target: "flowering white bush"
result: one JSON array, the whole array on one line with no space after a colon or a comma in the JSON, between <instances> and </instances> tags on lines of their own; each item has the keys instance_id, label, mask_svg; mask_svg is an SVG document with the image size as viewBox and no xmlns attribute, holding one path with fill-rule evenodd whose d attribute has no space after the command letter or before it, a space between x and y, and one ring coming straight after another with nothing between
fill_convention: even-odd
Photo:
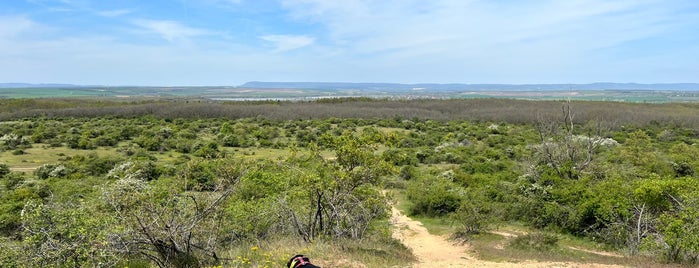
<instances>
[{"instance_id":1,"label":"flowering white bush","mask_svg":"<svg viewBox=\"0 0 699 268\"><path fill-rule=\"evenodd\" d=\"M30 141L25 138L17 135L13 133L9 133L0 137L0 147L4 150L10 150L15 149L19 147L23 147L26 148L30 146Z\"/></svg>"}]
</instances>

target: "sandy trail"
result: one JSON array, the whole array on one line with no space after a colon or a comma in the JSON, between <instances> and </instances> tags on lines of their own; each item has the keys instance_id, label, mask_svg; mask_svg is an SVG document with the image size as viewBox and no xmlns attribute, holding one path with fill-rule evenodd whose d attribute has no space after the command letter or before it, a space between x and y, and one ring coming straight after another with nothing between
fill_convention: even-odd
<instances>
[{"instance_id":1,"label":"sandy trail","mask_svg":"<svg viewBox=\"0 0 699 268\"><path fill-rule=\"evenodd\" d=\"M411 250L418 260L412 267L426 268L459 267L571 267L622 267L624 266L611 265L578 263L558 262L548 262L526 261L514 263L510 262L491 262L476 259L470 252L469 245L456 245L449 241L447 238L430 234L421 222L412 219L403 214L393 206L392 211L392 222L394 226L393 237L399 240Z\"/></svg>"}]
</instances>

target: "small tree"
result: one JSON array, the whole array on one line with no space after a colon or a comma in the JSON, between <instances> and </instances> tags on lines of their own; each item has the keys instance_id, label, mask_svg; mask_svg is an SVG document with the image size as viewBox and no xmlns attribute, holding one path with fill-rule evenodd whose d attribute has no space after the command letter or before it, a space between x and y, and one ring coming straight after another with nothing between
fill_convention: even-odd
<instances>
[{"instance_id":1,"label":"small tree","mask_svg":"<svg viewBox=\"0 0 699 268\"><path fill-rule=\"evenodd\" d=\"M457 229L451 237L458 239L468 239L471 235L480 233L491 229L497 221L495 210L493 206L493 202L487 199L482 193L468 192L457 210L450 215Z\"/></svg>"},{"instance_id":2,"label":"small tree","mask_svg":"<svg viewBox=\"0 0 699 268\"><path fill-rule=\"evenodd\" d=\"M678 210L674 213L671 212L663 214L660 218L660 223L659 228L663 236L663 240L666 246L666 250L665 255L668 260L675 262L686 262L692 264L699 264L699 203L696 198L688 201L671 196Z\"/></svg>"},{"instance_id":3,"label":"small tree","mask_svg":"<svg viewBox=\"0 0 699 268\"><path fill-rule=\"evenodd\" d=\"M379 156L375 155L371 140L349 134L343 134L331 143L337 157L333 159L326 159L320 156L317 145L310 143L311 155L304 159L290 159L292 164L300 166L296 169L301 172L295 184L280 200L281 207L285 208L297 233L307 242L322 236L334 238L345 238L358 239L364 237L372 223L376 219L388 216L388 205L384 197L378 188L381 176L390 173L391 169Z\"/></svg>"},{"instance_id":4,"label":"small tree","mask_svg":"<svg viewBox=\"0 0 699 268\"><path fill-rule=\"evenodd\" d=\"M171 188L162 192L150 186L143 180L126 178L118 180L103 190L103 199L121 224L110 243L121 252L128 255L136 254L144 256L160 267L188 267L219 263L217 252L219 248L220 225L223 215L222 206L235 190L235 186L244 172L244 165L236 165L220 165L216 172L217 178L215 186L210 192L181 192Z\"/></svg>"},{"instance_id":5,"label":"small tree","mask_svg":"<svg viewBox=\"0 0 699 268\"><path fill-rule=\"evenodd\" d=\"M10 170L8 165L4 163L0 163L0 178L2 178L6 175L10 173Z\"/></svg>"},{"instance_id":6,"label":"small tree","mask_svg":"<svg viewBox=\"0 0 699 268\"><path fill-rule=\"evenodd\" d=\"M551 169L559 178L572 179L576 179L580 178L581 174L590 168L593 164L599 149L603 144L611 142L603 138L605 128L599 123L588 129L587 135L577 135L578 131L574 122L574 116L571 103L567 102L562 107L562 115L560 119L548 119L540 118L536 126L539 136L540 144L536 149L535 154L540 165Z\"/></svg>"},{"instance_id":7,"label":"small tree","mask_svg":"<svg viewBox=\"0 0 699 268\"><path fill-rule=\"evenodd\" d=\"M118 252L107 244L107 227L111 218L104 215L96 216L94 211L82 204L69 203L59 204L52 202L45 203L29 200L22 211L22 233L24 245L23 249L26 254L21 254L25 259L24 265L40 267L55 266L63 266L78 267L87 265L95 267L112 267L118 260Z\"/></svg>"},{"instance_id":8,"label":"small tree","mask_svg":"<svg viewBox=\"0 0 699 268\"><path fill-rule=\"evenodd\" d=\"M0 139L0 150L9 150L18 149L31 148L31 144L28 139L16 134L11 133L9 134L3 135Z\"/></svg>"}]
</instances>

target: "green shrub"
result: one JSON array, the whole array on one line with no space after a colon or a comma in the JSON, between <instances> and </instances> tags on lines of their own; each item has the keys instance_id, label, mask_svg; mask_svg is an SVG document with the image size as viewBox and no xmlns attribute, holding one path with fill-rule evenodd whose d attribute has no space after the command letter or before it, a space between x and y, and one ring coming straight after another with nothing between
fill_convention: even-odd
<instances>
[{"instance_id":1,"label":"green shrub","mask_svg":"<svg viewBox=\"0 0 699 268\"><path fill-rule=\"evenodd\" d=\"M0 163L0 178L1 178L5 176L10 173L10 170L8 165L4 163Z\"/></svg>"},{"instance_id":2,"label":"green shrub","mask_svg":"<svg viewBox=\"0 0 699 268\"><path fill-rule=\"evenodd\" d=\"M219 150L218 145L216 142L210 142L202 146L197 146L200 148L197 148L193 154L193 155L198 156L204 158L210 159L219 157L221 153Z\"/></svg>"},{"instance_id":3,"label":"green shrub","mask_svg":"<svg viewBox=\"0 0 699 268\"><path fill-rule=\"evenodd\" d=\"M539 232L535 232L530 234L520 235L510 241L506 246L522 250L546 251L556 248L559 239L556 235L545 233Z\"/></svg>"},{"instance_id":4,"label":"green shrub","mask_svg":"<svg viewBox=\"0 0 699 268\"><path fill-rule=\"evenodd\" d=\"M158 179L160 175L160 171L157 167L155 163L151 161L128 161L121 164L117 165L108 172L106 176L109 179L134 179L144 181L149 181L153 180Z\"/></svg>"},{"instance_id":5,"label":"green shrub","mask_svg":"<svg viewBox=\"0 0 699 268\"><path fill-rule=\"evenodd\" d=\"M93 152L86 155L81 155L73 156L70 161L66 165L72 170L78 173L86 174L96 176L100 176L105 174L115 167L114 166L123 160L122 158L113 156L100 156Z\"/></svg>"},{"instance_id":6,"label":"green shrub","mask_svg":"<svg viewBox=\"0 0 699 268\"><path fill-rule=\"evenodd\" d=\"M0 267L21 267L20 257L22 256L21 251L18 246L14 244L10 239L0 236Z\"/></svg>"},{"instance_id":7,"label":"green shrub","mask_svg":"<svg viewBox=\"0 0 699 268\"><path fill-rule=\"evenodd\" d=\"M410 210L411 215L442 216L455 211L459 208L463 197L462 192L458 186L449 179L442 177L424 177L410 182L407 189L407 197L413 204Z\"/></svg>"},{"instance_id":8,"label":"green shrub","mask_svg":"<svg viewBox=\"0 0 699 268\"><path fill-rule=\"evenodd\" d=\"M8 190L13 190L18 187L22 185L24 183L25 179L22 173L13 172L8 174L3 177L0 177L1 178L3 179L5 188Z\"/></svg>"},{"instance_id":9,"label":"green shrub","mask_svg":"<svg viewBox=\"0 0 699 268\"><path fill-rule=\"evenodd\" d=\"M247 239L264 239L272 236L285 234L283 228L289 228L282 224L284 215L284 212L275 198L266 198L257 200L241 200L234 202L226 208L226 219L225 233L228 239L236 240Z\"/></svg>"},{"instance_id":10,"label":"green shrub","mask_svg":"<svg viewBox=\"0 0 699 268\"><path fill-rule=\"evenodd\" d=\"M65 166L61 164L44 164L34 171L34 173L39 179L56 178L64 177L70 173L69 169Z\"/></svg>"},{"instance_id":11,"label":"green shrub","mask_svg":"<svg viewBox=\"0 0 699 268\"><path fill-rule=\"evenodd\" d=\"M398 176L399 178L407 181L413 179L416 175L415 176L416 170L415 172L415 167L411 165L405 165L400 168L399 174Z\"/></svg>"},{"instance_id":12,"label":"green shrub","mask_svg":"<svg viewBox=\"0 0 699 268\"><path fill-rule=\"evenodd\" d=\"M81 204L75 203L58 204L54 203L44 204L40 202L29 201L24 207L21 215L23 231L23 260L26 265L35 267L50 266L58 264L68 267L91 266L109 266L117 261L118 255L115 248L110 246L105 246L108 236L107 232L111 228L106 228L110 222L111 218L95 214Z\"/></svg>"},{"instance_id":13,"label":"green shrub","mask_svg":"<svg viewBox=\"0 0 699 268\"><path fill-rule=\"evenodd\" d=\"M190 190L203 191L214 190L216 177L214 173L214 167L213 163L194 160L193 161L189 161L186 165L181 171L178 177L182 179L185 183L185 190Z\"/></svg>"},{"instance_id":14,"label":"green shrub","mask_svg":"<svg viewBox=\"0 0 699 268\"><path fill-rule=\"evenodd\" d=\"M490 230L497 222L497 215L493 201L487 199L479 189L471 189L472 191L467 194L456 211L449 216L456 228L456 232L451 237L457 239L467 239L472 235L484 232Z\"/></svg>"}]
</instances>

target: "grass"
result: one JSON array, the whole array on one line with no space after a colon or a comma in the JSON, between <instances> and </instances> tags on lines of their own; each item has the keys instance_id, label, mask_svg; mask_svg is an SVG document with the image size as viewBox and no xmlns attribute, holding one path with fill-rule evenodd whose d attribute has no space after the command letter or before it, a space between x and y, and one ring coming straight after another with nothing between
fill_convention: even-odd
<instances>
[{"instance_id":1,"label":"grass","mask_svg":"<svg viewBox=\"0 0 699 268\"><path fill-rule=\"evenodd\" d=\"M308 256L313 264L324 267L405 267L415 260L407 248L395 240L381 239L368 239L357 241L338 241L332 242L319 240L307 243L300 239L282 238L280 239L271 239L263 241L242 243L230 248L221 254L225 260L223 267L283 267L290 258L297 254L302 254Z\"/></svg>"},{"instance_id":2,"label":"grass","mask_svg":"<svg viewBox=\"0 0 699 268\"><path fill-rule=\"evenodd\" d=\"M536 232L537 231L517 222L502 224L494 231L474 235L468 242L474 255L483 260L498 262L520 262L530 260L560 262L593 263L602 264L623 265L637 267L677 267L672 265L662 264L651 258L640 256L626 256L622 253L613 251L602 244L575 236L555 233L547 233L558 237L557 243L545 250L538 250L513 246L508 245L518 236ZM421 221L431 234L440 235L449 235L455 231L446 217L436 218L410 216L416 220ZM410 209L411 203L407 198L404 190L392 189L387 192L396 203L398 209L405 213Z\"/></svg>"},{"instance_id":3,"label":"grass","mask_svg":"<svg viewBox=\"0 0 699 268\"><path fill-rule=\"evenodd\" d=\"M616 252L598 251L602 247L598 244L587 240L554 234L559 237L558 243L546 250L538 250L519 247L510 245L510 243L515 237L507 237L497 233L485 233L474 236L469 243L472 248L474 254L480 259L498 262L518 262L530 260L557 262L594 263L598 264L619 265L638 267L646 267L650 266L655 267L674 267L676 266L662 264L650 258L639 256L625 256ZM507 225L499 230L501 232L510 232L509 226ZM521 230L517 225L514 230Z\"/></svg>"},{"instance_id":4,"label":"grass","mask_svg":"<svg viewBox=\"0 0 699 268\"><path fill-rule=\"evenodd\" d=\"M348 241L334 242L318 241L311 243L286 238L254 243L238 245L230 249L225 253L231 265L238 265L254 267L282 267L290 257L297 253L309 255L314 262L325 267L356 267L352 262L358 261L369 267L402 267L414 260L408 249L397 241L390 239L368 239L360 241ZM474 254L483 260L515 262L529 260L630 265L634 266L661 265L651 259L643 257L627 257L616 254L596 253L602 250L608 250L603 245L569 235L556 234L559 238L556 245L546 250L534 250L521 247L507 246L517 234L531 233L535 231L519 223L507 223L495 231L514 235L506 236L496 233L485 233L473 236L469 242ZM50 147L45 144L33 144L32 148L24 149L25 154L15 155L10 151L0 152L0 162L8 164L12 170L30 172L46 163L55 163L69 156L82 155L94 153L102 157L122 154L113 147L102 147L92 150L80 150L63 147ZM273 159L289 156L292 152L287 149L257 148L233 148L225 147L221 149L236 156L251 159ZM447 236L455 231L447 217L434 218L430 217L412 217L416 220L421 221L431 234ZM394 189L389 191L399 210L406 212L410 210L411 202L407 198L404 190ZM153 154L162 162L173 162L184 155L173 151ZM98 179L75 182L80 189L99 184ZM53 190L68 196L73 190L76 184ZM323 157L332 157L333 153L329 151L322 151ZM308 153L303 149L299 149L299 154ZM127 146L129 142L118 145L120 147Z\"/></svg>"},{"instance_id":5,"label":"grass","mask_svg":"<svg viewBox=\"0 0 699 268\"><path fill-rule=\"evenodd\" d=\"M51 163L56 163L69 156L84 155L94 153L101 157L106 156L118 155L116 148L108 147L102 147L92 150L87 150L71 149L67 147L50 147L46 144L32 144L32 148L23 149L24 154L18 155L13 154L12 151L6 151L0 152L0 162L8 165L12 171L30 172L44 164Z\"/></svg>"},{"instance_id":6,"label":"grass","mask_svg":"<svg viewBox=\"0 0 699 268\"><path fill-rule=\"evenodd\" d=\"M387 96L385 92L376 92L364 90L356 91L351 91L331 89L299 89L289 90L233 88L225 87L173 87L167 88L153 87L64 87L57 86L48 88L0 88L0 97L7 98L53 98L102 97L111 98L123 96L140 97L158 96L163 97L173 96L186 97L197 97L202 96L215 99L246 99L250 98L277 99L302 99L310 97L327 97L340 96L373 97L379 98ZM444 92L424 94L422 98L433 98L435 94L443 98L495 98L541 100L564 100L568 99L594 101L654 102L662 103L669 102L694 102L699 100L699 94L693 91L611 90L575 90L575 95L569 90L555 90L551 91L474 91ZM392 92L392 97L401 96L408 98L413 98L420 93L413 91Z\"/></svg>"},{"instance_id":7,"label":"grass","mask_svg":"<svg viewBox=\"0 0 699 268\"><path fill-rule=\"evenodd\" d=\"M292 155L292 152L287 148L280 149L268 148L246 148L226 147L225 150L229 153L231 153L235 156L240 157L244 159L254 160L261 159L283 159L288 157ZM334 158L336 153L326 150L320 151L320 155L326 159ZM308 154L308 150L304 148L298 148L297 156L305 155Z\"/></svg>"},{"instance_id":8,"label":"grass","mask_svg":"<svg viewBox=\"0 0 699 268\"><path fill-rule=\"evenodd\" d=\"M6 163L12 171L26 172L31 173L43 164L56 163L68 157L79 155L96 154L101 157L110 156L123 155L123 153L117 151L118 148L129 147L130 141L122 142L117 147L100 147L90 150L72 149L65 146L59 147L51 147L47 144L36 143L32 144L32 148L23 149L24 153L19 155L13 154L14 150L0 151L0 163ZM253 160L262 159L278 159L287 157L291 155L290 149L258 148L221 147L220 150L236 157ZM166 152L152 152L151 155L156 157L160 163L175 163L180 160L186 155L193 156L173 151ZM335 156L332 151L321 151L321 155L326 158L331 158ZM306 154L307 150L300 147L298 154Z\"/></svg>"},{"instance_id":9,"label":"grass","mask_svg":"<svg viewBox=\"0 0 699 268\"><path fill-rule=\"evenodd\" d=\"M393 189L389 191L389 194L396 204L396 206L400 211L409 216L415 220L420 221L430 234L439 235L448 235L453 233L454 229L451 225L449 219L445 217L440 217L436 218L432 217L418 216L411 215L408 213L413 203L409 200L407 198L404 190Z\"/></svg>"},{"instance_id":10,"label":"grass","mask_svg":"<svg viewBox=\"0 0 699 268\"><path fill-rule=\"evenodd\" d=\"M622 252L615 251L599 243L570 235L548 232L543 233L555 236L559 239L553 246L541 249L528 248L519 246L513 246L512 242L519 236L535 233L539 231L524 226L520 223L508 223L500 226L497 230L473 236L469 243L473 252L479 259L498 262L520 262L530 260L557 262L593 263L598 264L619 265L635 267L677 267L677 265L663 264L652 258L641 256L627 256Z\"/></svg>"}]
</instances>

